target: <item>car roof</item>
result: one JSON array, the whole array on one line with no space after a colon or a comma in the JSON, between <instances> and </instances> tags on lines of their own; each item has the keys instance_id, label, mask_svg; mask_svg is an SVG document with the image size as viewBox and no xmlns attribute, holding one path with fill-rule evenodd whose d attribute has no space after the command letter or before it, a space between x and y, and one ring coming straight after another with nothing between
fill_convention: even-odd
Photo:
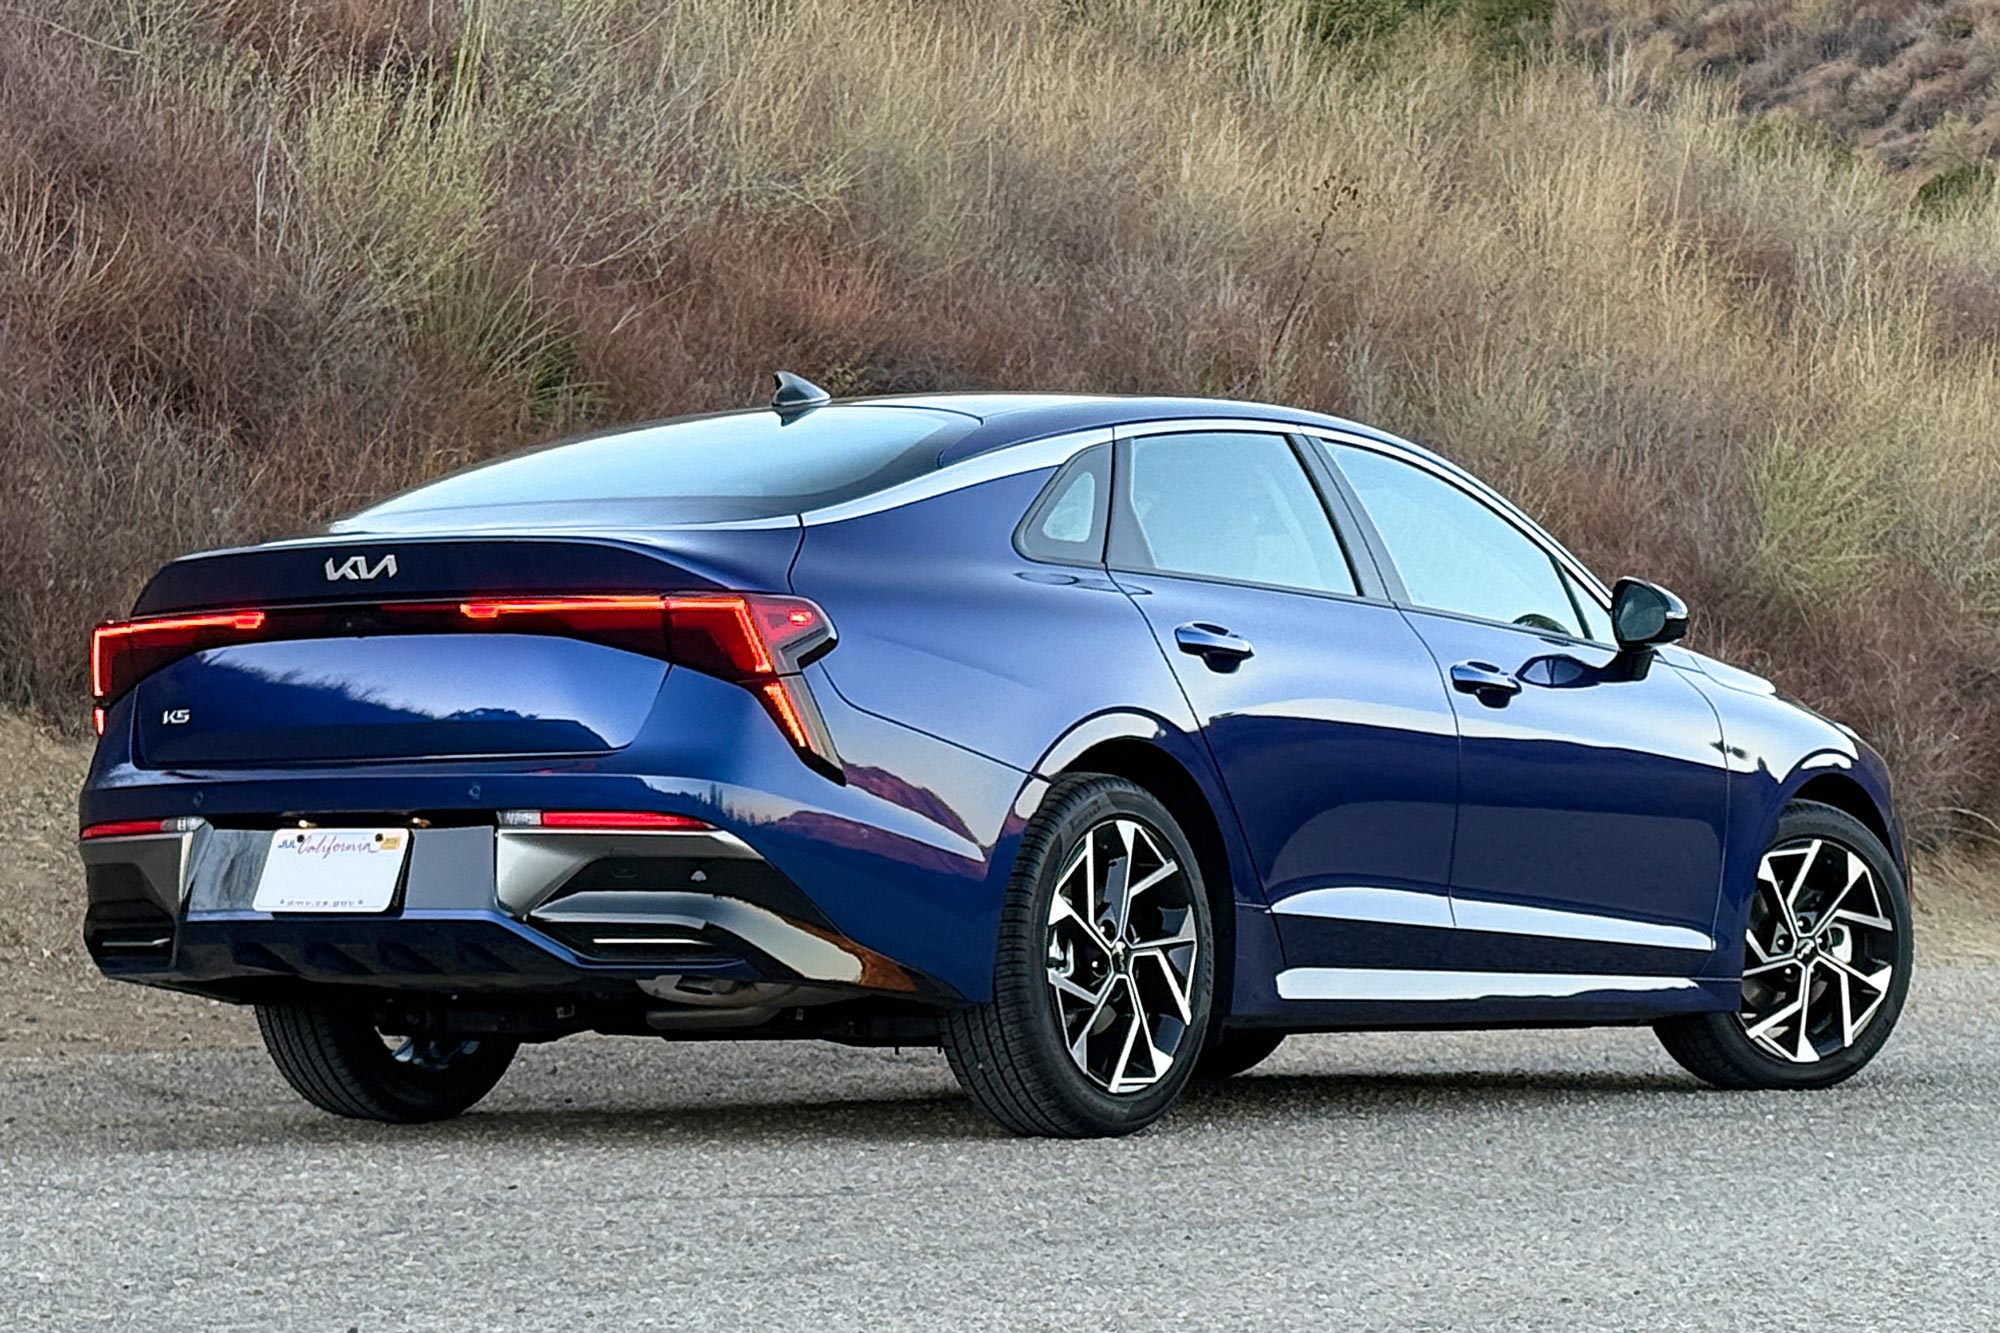
<instances>
[{"instance_id":1,"label":"car roof","mask_svg":"<svg viewBox=\"0 0 2000 1333\"><path fill-rule=\"evenodd\" d=\"M1270 404L1198 397L1059 394L990 392L917 394L842 400L819 410L837 409L845 403L909 407L948 411L978 419L979 424L950 443L940 454L940 467L999 448L1074 431L1180 418L1237 419L1335 429L1410 448L1407 441L1359 423L1315 411Z\"/></svg>"}]
</instances>

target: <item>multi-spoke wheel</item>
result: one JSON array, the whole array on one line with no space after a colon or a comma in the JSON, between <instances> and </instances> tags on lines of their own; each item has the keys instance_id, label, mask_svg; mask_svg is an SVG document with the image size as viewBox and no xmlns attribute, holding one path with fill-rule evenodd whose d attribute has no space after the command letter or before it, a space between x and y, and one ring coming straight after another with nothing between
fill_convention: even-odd
<instances>
[{"instance_id":1,"label":"multi-spoke wheel","mask_svg":"<svg viewBox=\"0 0 2000 1333\"><path fill-rule=\"evenodd\" d=\"M1747 1035L1773 1056L1799 1063L1811 1063L1850 1047L1882 1009L1897 975L1898 931L1883 902L1883 889L1865 859L1852 848L1821 837L1797 837L1773 847L1761 861L1747 935L1741 1019Z\"/></svg>"},{"instance_id":2,"label":"multi-spoke wheel","mask_svg":"<svg viewBox=\"0 0 2000 1333\"><path fill-rule=\"evenodd\" d=\"M1113 817L1087 829L1059 873L1048 913L1046 976L1070 1059L1098 1086L1113 1094L1134 1093L1168 1074L1193 1016L1189 994L1199 951L1185 866L1162 848L1162 838L1135 818Z\"/></svg>"},{"instance_id":3,"label":"multi-spoke wheel","mask_svg":"<svg viewBox=\"0 0 2000 1333\"><path fill-rule=\"evenodd\" d=\"M1740 1006L1735 1014L1696 1015L1660 1024L1662 1041L1683 1066L1712 1083L1732 1087L1819 1087L1838 1082L1855 1072L1879 1050L1897 1019L1908 985L1911 955L1910 922L1903 882L1890 854L1866 827L1839 810L1802 802L1785 813L1775 839L1761 860L1748 914Z\"/></svg>"},{"instance_id":4,"label":"multi-spoke wheel","mask_svg":"<svg viewBox=\"0 0 2000 1333\"><path fill-rule=\"evenodd\" d=\"M1145 791L1119 778L1069 778L1052 791L1024 835L1004 911L992 1003L951 1014L945 1024L945 1049L960 1080L981 1109L1015 1132L1067 1136L1114 1134L1140 1129L1166 1111L1191 1075L1208 1022L1213 964L1209 909L1194 854L1168 812Z\"/></svg>"},{"instance_id":5,"label":"multi-spoke wheel","mask_svg":"<svg viewBox=\"0 0 2000 1333\"><path fill-rule=\"evenodd\" d=\"M519 1046L512 1039L417 1036L382 1031L368 1010L345 1005L295 1002L257 1006L258 1022L267 1050L284 1077L308 1102L340 1116L406 1123L438 1120L457 1115L484 1097L506 1072Z\"/></svg>"}]
</instances>

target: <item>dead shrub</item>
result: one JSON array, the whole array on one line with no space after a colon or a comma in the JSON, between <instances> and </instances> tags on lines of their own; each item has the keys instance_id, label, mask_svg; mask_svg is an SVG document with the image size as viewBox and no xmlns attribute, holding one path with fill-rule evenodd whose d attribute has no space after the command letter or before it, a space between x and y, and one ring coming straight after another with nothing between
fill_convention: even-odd
<instances>
[{"instance_id":1,"label":"dead shrub","mask_svg":"<svg viewBox=\"0 0 2000 1333\"><path fill-rule=\"evenodd\" d=\"M1564 44L1593 33L1595 64L1533 48L1544 6L1486 8L1514 58L1497 62L1470 19L1404 14L1394 34L1343 47L1313 35L1317 1L1112 0L1095 5L788 2L600 0L465 6L427 0L56 1L0 14L0 694L76 722L88 624L123 611L150 569L180 551L300 531L442 470L587 426L753 402L773 366L792 366L854 393L975 386L1216 393L1291 401L1368 418L1443 448L1522 498L1606 574L1650 573L1695 605L1699 640L1863 730L1891 753L1913 822L1940 836L2000 802L2000 706L1988 681L2000 631L2000 401L1990 207L1912 214L1909 186L1841 145L1884 130L1849 95L1863 74L1845 35L1833 65L1802 63L1821 33L1845 34L1846 0L1789 19L1768 6L1562 0L1551 21ZM1946 78L1931 6L1873 7L1867 78L1905 89L1904 46ZM1733 61L1790 120L1748 127L1729 91L1668 66ZM1972 69L1990 18L1967 10ZM1958 108L1965 143L1985 142L1980 115Z\"/></svg>"}]
</instances>

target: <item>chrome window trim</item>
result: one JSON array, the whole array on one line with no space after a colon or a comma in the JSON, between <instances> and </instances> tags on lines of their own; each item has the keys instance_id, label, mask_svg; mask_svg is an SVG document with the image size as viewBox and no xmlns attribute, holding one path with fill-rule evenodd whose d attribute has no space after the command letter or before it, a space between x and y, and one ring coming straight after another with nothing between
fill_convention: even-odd
<instances>
[{"instance_id":1,"label":"chrome window trim","mask_svg":"<svg viewBox=\"0 0 2000 1333\"><path fill-rule=\"evenodd\" d=\"M1011 445L976 454L926 474L863 497L805 512L799 518L809 526L863 517L1007 477L1061 467L1087 448L1114 440L1114 427L1095 427Z\"/></svg>"}]
</instances>

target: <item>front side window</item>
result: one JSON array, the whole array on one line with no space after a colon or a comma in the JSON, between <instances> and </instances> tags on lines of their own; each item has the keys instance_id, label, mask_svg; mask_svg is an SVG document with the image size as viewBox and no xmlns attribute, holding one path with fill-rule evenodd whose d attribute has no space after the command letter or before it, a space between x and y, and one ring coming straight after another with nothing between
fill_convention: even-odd
<instances>
[{"instance_id":1,"label":"front side window","mask_svg":"<svg viewBox=\"0 0 2000 1333\"><path fill-rule=\"evenodd\" d=\"M1579 610L1554 559L1518 527L1470 493L1422 468L1366 449L1334 444L1330 451L1376 529L1413 605L1582 638Z\"/></svg>"},{"instance_id":2,"label":"front side window","mask_svg":"<svg viewBox=\"0 0 2000 1333\"><path fill-rule=\"evenodd\" d=\"M1113 523L1112 560L1121 567L1321 592L1355 594L1355 580L1319 497L1285 436L1246 432L1195 432L1141 437L1129 442L1121 509Z\"/></svg>"},{"instance_id":3,"label":"front side window","mask_svg":"<svg viewBox=\"0 0 2000 1333\"><path fill-rule=\"evenodd\" d=\"M1563 570L1565 585L1582 617L1583 637L1601 643L1610 644L1616 641L1608 612L1582 583Z\"/></svg>"}]
</instances>

